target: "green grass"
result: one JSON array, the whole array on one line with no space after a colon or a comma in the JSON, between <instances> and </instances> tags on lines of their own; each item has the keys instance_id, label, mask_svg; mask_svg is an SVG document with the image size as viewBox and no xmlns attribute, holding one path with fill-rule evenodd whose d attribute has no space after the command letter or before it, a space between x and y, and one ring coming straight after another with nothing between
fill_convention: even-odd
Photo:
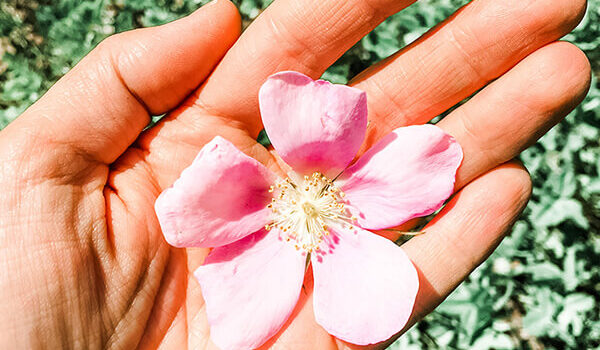
<instances>
[{"instance_id":1,"label":"green grass","mask_svg":"<svg viewBox=\"0 0 600 350\"><path fill-rule=\"evenodd\" d=\"M487 262L480 267L433 313L417 325L391 347L401 349L439 348L444 349L600 349L600 86L595 78L587 98L568 118L522 155L522 159L530 171L534 182L533 199L511 234ZM0 5L0 128L5 126L44 93L51 85L107 35L132 28L160 24L189 13L205 1L195 0L145 0L141 1L109 0L78 1L74 0L3 0ZM462 0L423 0L385 22L353 48L328 70L324 77L335 82L344 82L361 70L407 44L466 2ZM600 0L591 0L584 23L564 39L578 44L588 55L596 72L600 74ZM246 23L250 22L270 1L256 0L237 1Z\"/></svg>"}]
</instances>

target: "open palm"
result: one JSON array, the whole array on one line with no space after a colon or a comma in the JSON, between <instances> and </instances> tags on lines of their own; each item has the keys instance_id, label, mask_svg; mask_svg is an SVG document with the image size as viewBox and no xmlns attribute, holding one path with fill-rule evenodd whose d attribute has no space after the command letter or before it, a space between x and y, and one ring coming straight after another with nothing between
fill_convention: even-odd
<instances>
[{"instance_id":1,"label":"open palm","mask_svg":"<svg viewBox=\"0 0 600 350\"><path fill-rule=\"evenodd\" d=\"M204 144L220 134L241 150L269 166L274 166L270 152L255 141L261 128L256 91L269 75L282 70L298 70L317 79L336 59L385 18L411 4L411 0L277 0L240 36L240 18L234 6L226 0L218 0L185 18L167 25L119 34L105 41L0 135L0 326L0 343L6 348L212 348L201 292L191 273L203 262L207 249L176 249L165 243L152 207L157 196L175 180ZM426 234L411 240L403 246L419 270L421 286L411 323L431 311L494 249L526 203L531 187L527 171L512 159L568 113L585 96L589 83L589 65L583 53L569 43L553 42L575 27L585 10L585 1L481 0L470 4L412 45L359 75L351 85L368 92L369 112L368 139L362 151L396 127L424 123L486 85L484 89L437 124L460 142L466 155L457 176L456 195L426 229ZM330 336L314 322L311 300L311 278L309 274L292 318L265 347L323 349L349 346ZM170 112L155 128L144 131L150 116ZM394 239L394 232L383 233Z\"/></svg>"}]
</instances>

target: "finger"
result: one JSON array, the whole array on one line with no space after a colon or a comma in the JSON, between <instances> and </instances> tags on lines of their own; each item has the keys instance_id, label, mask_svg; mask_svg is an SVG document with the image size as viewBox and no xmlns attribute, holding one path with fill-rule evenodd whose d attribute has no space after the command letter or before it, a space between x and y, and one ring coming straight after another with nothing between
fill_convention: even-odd
<instances>
[{"instance_id":1,"label":"finger","mask_svg":"<svg viewBox=\"0 0 600 350\"><path fill-rule=\"evenodd\" d=\"M279 0L270 5L244 33L209 79L198 95L197 104L215 114L234 118L245 123L254 138L262 128L258 112L258 90L268 76L276 72L286 70L297 70L316 79L347 50L388 16L411 4L415 0L350 0L346 1L328 0Z\"/></svg>"},{"instance_id":2,"label":"finger","mask_svg":"<svg viewBox=\"0 0 600 350\"><path fill-rule=\"evenodd\" d=\"M462 189L424 229L425 234L413 238L402 246L417 268L420 285L412 315L406 327L391 339L374 345L358 346L339 341L339 348L351 350L368 349L384 349L424 316L430 312L466 278L475 267L482 263L497 246L525 207L531 193L531 181L526 169L518 161L511 161L496 168L483 175Z\"/></svg>"},{"instance_id":3,"label":"finger","mask_svg":"<svg viewBox=\"0 0 600 350\"><path fill-rule=\"evenodd\" d=\"M464 160L457 174L456 188L462 187L472 179L492 168L513 158L536 141L580 103L588 91L591 78L590 65L584 53L572 44L564 42L556 42L537 51L526 58L506 74L484 89L468 102L443 119L438 125L456 138L463 148Z\"/></svg>"},{"instance_id":4,"label":"finger","mask_svg":"<svg viewBox=\"0 0 600 350\"><path fill-rule=\"evenodd\" d=\"M123 33L108 38L62 79L40 100L3 133L4 139L21 136L35 139L37 147L52 148L64 160L65 154L82 156L86 159L103 163L111 163L129 146L148 123L150 114L161 114L174 107L202 82L236 39L240 30L240 18L234 5L225 0L219 0L202 8L190 16L166 25Z\"/></svg>"},{"instance_id":5,"label":"finger","mask_svg":"<svg viewBox=\"0 0 600 350\"><path fill-rule=\"evenodd\" d=\"M573 29L581 19L585 11L585 0L562 1L548 0L481 0L472 2L416 42L393 56L366 70L353 80L353 86L368 92L370 120L366 147L397 127L424 123L456 104L508 70L525 57L539 48L558 39Z\"/></svg>"},{"instance_id":6,"label":"finger","mask_svg":"<svg viewBox=\"0 0 600 350\"><path fill-rule=\"evenodd\" d=\"M460 191L424 230L425 234L415 237L402 246L419 270L421 284L411 322L412 324L432 310L470 274L472 270L484 261L497 246L525 207L531 192L531 180L525 168L519 162L511 161L488 172L472 182Z\"/></svg>"},{"instance_id":7,"label":"finger","mask_svg":"<svg viewBox=\"0 0 600 350\"><path fill-rule=\"evenodd\" d=\"M242 151L264 163L272 163L272 159L262 146L255 142L260 126L258 107L258 90L268 76L278 71L289 69L299 70L317 77L347 49L390 14L408 5L414 0L355 0L343 2L331 0L312 0L301 2L290 0L281 0L273 3L244 33L198 92L198 96L193 96L180 108L161 121L161 125L143 134L138 143L140 148L146 150L145 162L152 168L159 188L171 185L184 167L188 166L201 147L218 134L231 141Z\"/></svg>"},{"instance_id":8,"label":"finger","mask_svg":"<svg viewBox=\"0 0 600 350\"><path fill-rule=\"evenodd\" d=\"M569 113L584 97L590 85L590 65L584 54L572 44L557 41L533 53L496 81L485 88L465 104L458 108L441 121L437 125L456 138L463 150L464 158L456 176L455 188L459 189L478 176L495 167L515 157L534 142ZM419 220L407 223L391 231L379 231L385 236L393 240L398 239L400 235L397 231L406 231L415 226Z\"/></svg>"}]
</instances>

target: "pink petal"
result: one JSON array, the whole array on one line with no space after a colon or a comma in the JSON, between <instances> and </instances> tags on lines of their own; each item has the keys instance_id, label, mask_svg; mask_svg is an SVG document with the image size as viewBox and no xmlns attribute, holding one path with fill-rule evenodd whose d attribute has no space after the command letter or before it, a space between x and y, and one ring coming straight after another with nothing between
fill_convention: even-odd
<instances>
[{"instance_id":1,"label":"pink petal","mask_svg":"<svg viewBox=\"0 0 600 350\"><path fill-rule=\"evenodd\" d=\"M334 244L330 242L330 250L321 255L313 255L312 260L314 279L314 289L313 304L316 321L329 333L340 339L354 344L363 345L377 343L388 339L401 330L406 324L412 312L419 285L416 269L403 250L392 242L373 233L356 228L352 230L332 227Z\"/></svg>"},{"instance_id":2,"label":"pink petal","mask_svg":"<svg viewBox=\"0 0 600 350\"><path fill-rule=\"evenodd\" d=\"M305 270L306 256L294 248L292 244L280 239L278 233L275 229L268 232L263 230L232 244L214 249L207 258L204 265L195 270L195 276L200 283L204 299L213 342L223 350L232 349L252 349L258 347L275 334L290 316L298 300Z\"/></svg>"},{"instance_id":3,"label":"pink petal","mask_svg":"<svg viewBox=\"0 0 600 350\"><path fill-rule=\"evenodd\" d=\"M266 207L271 197L268 192L269 187L276 181L276 176L257 161L241 152L227 140L217 136L203 147L192 164L184 170L172 187L163 191L156 201L155 208L164 236L170 244L179 247L215 247L231 243L259 230L268 222L270 213Z\"/></svg>"},{"instance_id":4,"label":"pink petal","mask_svg":"<svg viewBox=\"0 0 600 350\"><path fill-rule=\"evenodd\" d=\"M366 94L360 90L343 85L335 85L322 80L314 81L305 75L295 72L281 72L269 77L260 89L259 96L261 114L265 129L273 146L282 159L299 173L307 176L318 171L330 177L335 176L349 164L355 156L365 137L367 118Z\"/></svg>"},{"instance_id":5,"label":"pink petal","mask_svg":"<svg viewBox=\"0 0 600 350\"><path fill-rule=\"evenodd\" d=\"M380 229L397 226L413 218L428 215L440 208L444 202L453 192L456 172L462 160L463 154L460 146L455 139L434 125L420 125L399 128L385 137L362 156L359 160L343 173L336 182L345 191L349 211L356 217L360 226L367 229Z\"/></svg>"}]
</instances>

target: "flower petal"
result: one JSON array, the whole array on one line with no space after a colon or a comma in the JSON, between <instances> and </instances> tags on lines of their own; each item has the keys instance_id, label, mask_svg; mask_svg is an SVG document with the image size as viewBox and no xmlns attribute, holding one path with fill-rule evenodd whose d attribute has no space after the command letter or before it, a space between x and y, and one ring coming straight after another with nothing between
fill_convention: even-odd
<instances>
[{"instance_id":1,"label":"flower petal","mask_svg":"<svg viewBox=\"0 0 600 350\"><path fill-rule=\"evenodd\" d=\"M263 230L232 244L214 249L207 258L204 264L196 270L195 276L199 281L206 304L206 311L211 330L211 340L223 350L232 349L252 349L260 346L278 331L291 314L298 300L305 270L306 257L291 244L280 238L278 232L274 229L268 232Z\"/></svg>"},{"instance_id":2,"label":"flower petal","mask_svg":"<svg viewBox=\"0 0 600 350\"><path fill-rule=\"evenodd\" d=\"M380 229L397 226L413 218L428 215L440 208L448 197L452 194L457 170L462 160L462 149L455 139L435 125L419 125L399 128L385 137L369 150L354 164L345 171L336 182L346 194L348 209L357 219L359 226L368 229Z\"/></svg>"},{"instance_id":3,"label":"flower petal","mask_svg":"<svg viewBox=\"0 0 600 350\"><path fill-rule=\"evenodd\" d=\"M312 260L314 279L314 287L313 304L316 321L329 333L342 340L359 345L374 344L388 339L401 330L406 324L412 312L419 285L416 269L403 250L392 242L378 235L356 228L351 230L332 226L333 239L329 243L331 249L322 255L313 255Z\"/></svg>"},{"instance_id":4,"label":"flower petal","mask_svg":"<svg viewBox=\"0 0 600 350\"><path fill-rule=\"evenodd\" d=\"M241 152L228 141L220 137L216 137L203 147L192 164L184 170L172 187L163 191L156 201L155 208L164 236L171 245L179 247L215 247L231 243L259 230L268 222L270 213L266 207L270 200L268 189L276 180L276 176L257 161Z\"/></svg>"},{"instance_id":5,"label":"flower petal","mask_svg":"<svg viewBox=\"0 0 600 350\"><path fill-rule=\"evenodd\" d=\"M343 85L335 85L322 80L314 81L305 75L295 72L280 72L268 78L261 88L259 94L260 109L264 126L271 143L281 158L297 172L303 175L308 175L318 171L329 177L336 175L348 165L355 156L365 137L367 121L367 112L366 95L363 91Z\"/></svg>"}]
</instances>

